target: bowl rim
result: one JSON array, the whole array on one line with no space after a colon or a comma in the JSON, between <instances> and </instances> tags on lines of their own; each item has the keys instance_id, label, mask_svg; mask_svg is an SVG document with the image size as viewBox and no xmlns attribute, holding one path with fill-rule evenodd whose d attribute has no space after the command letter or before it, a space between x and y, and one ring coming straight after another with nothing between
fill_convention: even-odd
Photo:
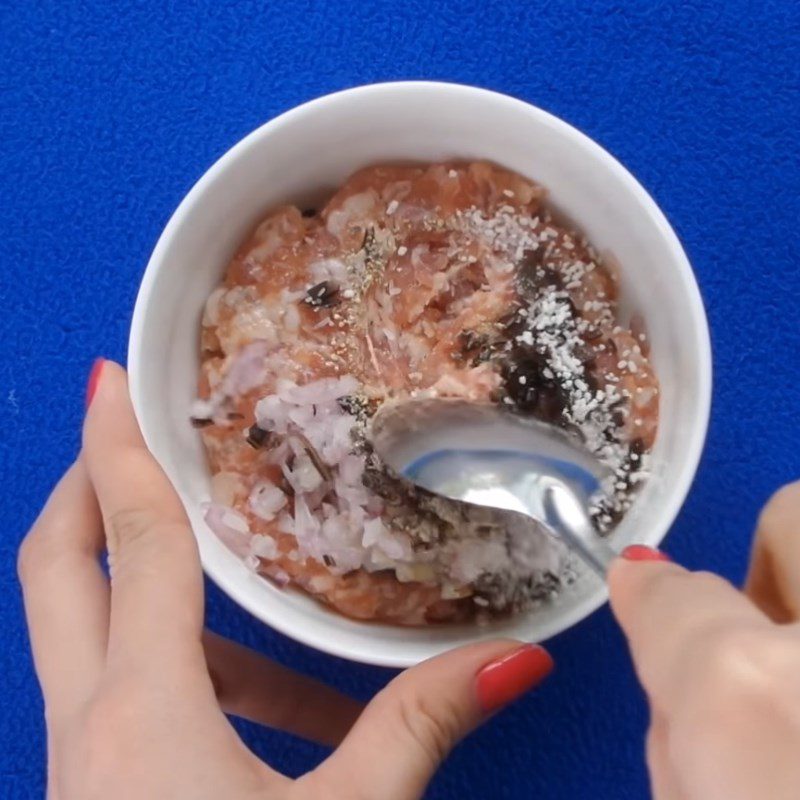
<instances>
[{"instance_id":1,"label":"bowl rim","mask_svg":"<svg viewBox=\"0 0 800 800\"><path fill-rule=\"evenodd\" d=\"M412 91L443 92L491 101L525 113L585 150L609 170L660 231L675 264L696 330L696 362L698 370L695 423L684 447L685 459L681 472L674 476L665 509L647 537L648 544L657 546L668 533L685 501L696 475L708 432L712 394L712 353L708 321L698 283L680 240L656 202L627 168L601 145L566 121L531 103L500 92L471 85L439 81L416 80L372 83L342 90L316 97L283 112L259 126L222 154L194 184L178 205L160 235L146 266L135 301L128 344L129 385L136 417L142 425L143 382L141 369L142 344L149 302L158 273L168 265L163 256L170 242L219 175L267 135L305 115L355 96L382 95ZM253 601L247 593L239 591L239 583L218 571L208 551L198 539L203 570L215 584L237 604L262 622L296 641L328 654L377 666L404 667L418 662L414 657L390 657L369 649L340 644L338 637L319 638L303 629L295 629L262 603ZM539 640L546 640L568 629L589 616L608 600L608 588L604 584L566 612L542 625ZM142 430L146 445L156 451L144 426ZM445 650L433 644L430 652Z\"/></svg>"}]
</instances>

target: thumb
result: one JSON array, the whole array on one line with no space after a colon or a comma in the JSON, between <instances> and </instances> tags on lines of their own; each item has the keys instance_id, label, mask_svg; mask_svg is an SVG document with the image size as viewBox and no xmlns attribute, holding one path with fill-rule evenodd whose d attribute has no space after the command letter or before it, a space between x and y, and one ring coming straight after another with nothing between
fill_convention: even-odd
<instances>
[{"instance_id":1,"label":"thumb","mask_svg":"<svg viewBox=\"0 0 800 800\"><path fill-rule=\"evenodd\" d=\"M494 712L516 699L543 680L553 668L553 659L542 647L511 640L497 640L463 647L427 661L401 674L373 699L335 753L307 778L326 790L318 796L365 797L379 796L384 800L408 800L420 797L437 768L455 745Z\"/></svg>"}]
</instances>

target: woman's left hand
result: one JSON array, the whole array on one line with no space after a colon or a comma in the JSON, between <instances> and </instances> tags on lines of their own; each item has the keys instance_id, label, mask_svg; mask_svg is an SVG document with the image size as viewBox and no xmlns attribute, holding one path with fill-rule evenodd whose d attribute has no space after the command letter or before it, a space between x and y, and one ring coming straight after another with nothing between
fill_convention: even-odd
<instances>
[{"instance_id":1,"label":"woman's left hand","mask_svg":"<svg viewBox=\"0 0 800 800\"><path fill-rule=\"evenodd\" d=\"M176 492L144 445L130 403L124 370L110 362L103 362L92 388L80 457L62 479L21 547L19 566L36 669L44 694L48 735L50 800L170 798L177 800L269 798L371 798L409 800L419 797L436 769L455 743L495 711L543 679L553 665L543 648L509 640L483 642L435 658L401 674L363 710L357 702L203 629L203 579L195 540ZM339 748L319 767L294 782L255 757L239 739L223 711L259 721ZM99 563L104 548L109 552L110 583Z\"/></svg>"}]
</instances>

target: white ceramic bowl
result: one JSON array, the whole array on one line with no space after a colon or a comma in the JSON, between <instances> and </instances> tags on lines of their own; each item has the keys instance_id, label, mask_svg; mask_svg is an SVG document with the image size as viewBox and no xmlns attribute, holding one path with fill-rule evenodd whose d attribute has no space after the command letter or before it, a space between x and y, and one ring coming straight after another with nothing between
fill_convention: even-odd
<instances>
[{"instance_id":1,"label":"white ceramic bowl","mask_svg":"<svg viewBox=\"0 0 800 800\"><path fill-rule=\"evenodd\" d=\"M197 432L186 423L197 384L199 322L204 301L220 279L234 249L270 207L288 201L303 205L319 201L360 167L382 161L460 159L489 159L540 182L550 190L552 203L574 221L599 250L611 252L622 267L623 307L643 314L652 343L652 357L662 385L660 428L652 459L654 474L612 537L618 548L635 541L656 546L668 531L690 487L704 443L710 404L711 368L709 336L702 301L687 258L669 223L641 185L606 151L568 124L522 101L477 88L442 83L412 82L371 85L326 96L289 111L256 130L219 159L190 191L168 223L150 259L136 303L129 345L129 369L134 405L147 442L181 496L196 534L205 570L228 595L262 621L304 643L333 654L363 662L391 666L407 666L452 647L483 638L505 635L539 642L580 621L607 600L606 588L588 574L545 608L482 628L472 625L408 628L350 621L298 592L278 589L254 575L216 539L203 521L199 505L209 498L209 474Z\"/></svg>"}]
</instances>

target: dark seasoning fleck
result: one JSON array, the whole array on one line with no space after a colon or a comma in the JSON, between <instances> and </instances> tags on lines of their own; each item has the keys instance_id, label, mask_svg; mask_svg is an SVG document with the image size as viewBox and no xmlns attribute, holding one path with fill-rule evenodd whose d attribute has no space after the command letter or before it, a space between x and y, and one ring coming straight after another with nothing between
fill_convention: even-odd
<instances>
[{"instance_id":1,"label":"dark seasoning fleck","mask_svg":"<svg viewBox=\"0 0 800 800\"><path fill-rule=\"evenodd\" d=\"M205 428L217 424L217 420L212 417L198 417L194 416L189 419L193 428L200 429ZM244 415L237 412L230 412L223 418L229 422L238 421L244 419Z\"/></svg>"},{"instance_id":2,"label":"dark seasoning fleck","mask_svg":"<svg viewBox=\"0 0 800 800\"><path fill-rule=\"evenodd\" d=\"M261 428L256 423L248 429L246 437L246 442L255 449L259 449L267 444L272 436L270 432Z\"/></svg>"},{"instance_id":3,"label":"dark seasoning fleck","mask_svg":"<svg viewBox=\"0 0 800 800\"><path fill-rule=\"evenodd\" d=\"M304 301L308 305L314 307L329 307L335 304L338 298L339 290L339 285L332 281L327 280L319 283L308 289Z\"/></svg>"}]
</instances>

